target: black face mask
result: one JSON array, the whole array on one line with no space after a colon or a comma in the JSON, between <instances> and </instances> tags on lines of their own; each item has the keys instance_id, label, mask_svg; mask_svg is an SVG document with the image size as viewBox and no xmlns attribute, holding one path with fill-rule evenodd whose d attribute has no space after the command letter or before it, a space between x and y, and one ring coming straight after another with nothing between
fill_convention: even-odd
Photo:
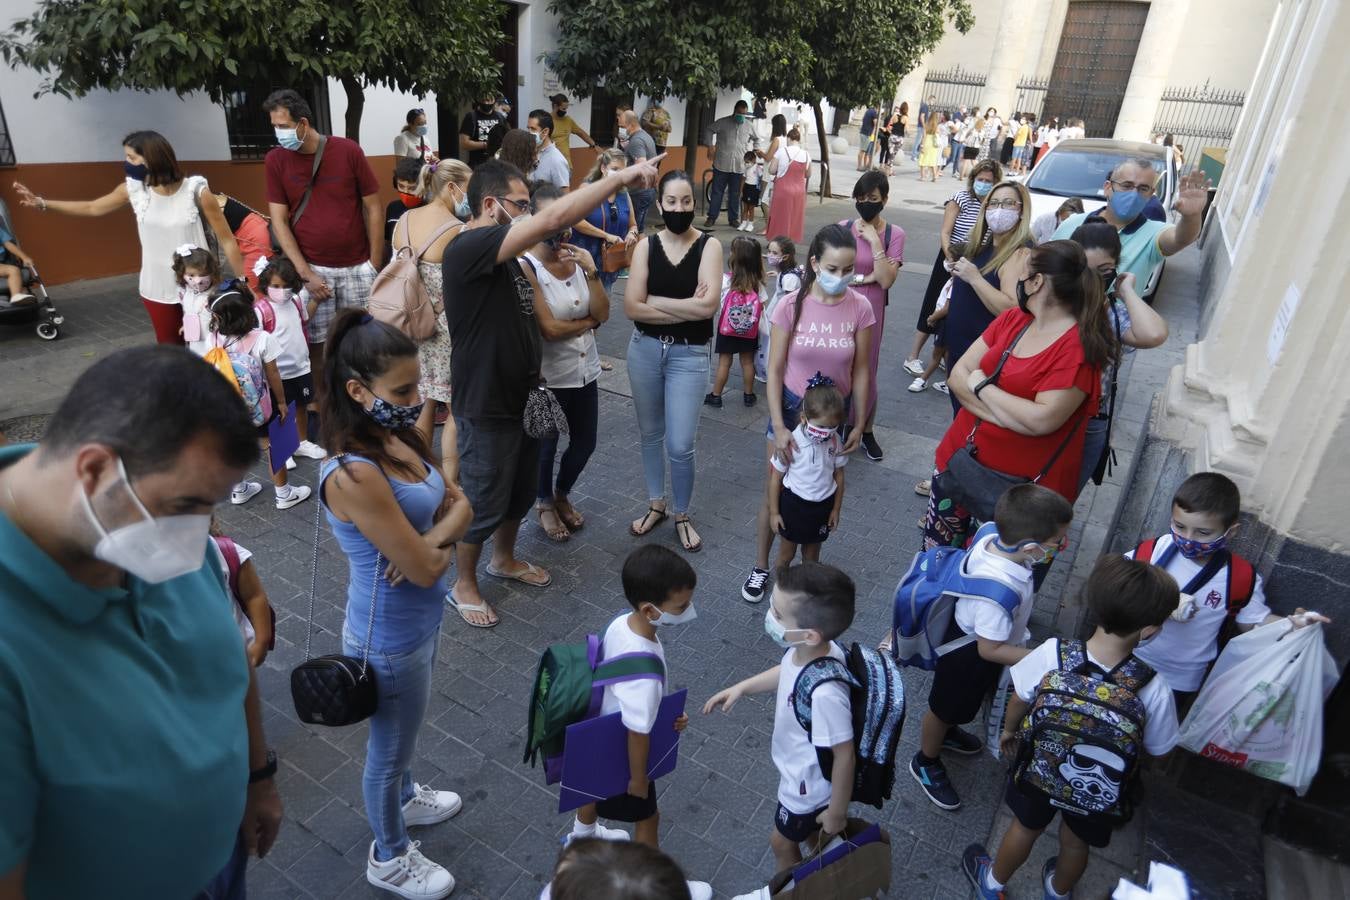
<instances>
[{"instance_id":1,"label":"black face mask","mask_svg":"<svg viewBox=\"0 0 1350 900\"><path fill-rule=\"evenodd\" d=\"M567 110L560 110L555 113L556 117L561 118L566 118L568 114Z\"/></svg>"},{"instance_id":2,"label":"black face mask","mask_svg":"<svg viewBox=\"0 0 1350 900\"><path fill-rule=\"evenodd\" d=\"M692 210L687 211L663 210L661 212L664 223L669 231L674 234L684 234L692 225L695 214Z\"/></svg>"},{"instance_id":3,"label":"black face mask","mask_svg":"<svg viewBox=\"0 0 1350 900\"><path fill-rule=\"evenodd\" d=\"M1113 269L1106 272L1101 273L1101 277L1104 291L1109 295L1112 289L1114 283L1117 277L1117 270Z\"/></svg>"},{"instance_id":4,"label":"black face mask","mask_svg":"<svg viewBox=\"0 0 1350 900\"><path fill-rule=\"evenodd\" d=\"M855 208L860 218L864 221L870 222L879 215L885 206L885 201L864 201L860 200L855 202Z\"/></svg>"},{"instance_id":5,"label":"black face mask","mask_svg":"<svg viewBox=\"0 0 1350 900\"><path fill-rule=\"evenodd\" d=\"M494 104L479 104L477 108L480 113L485 115L493 112L494 108Z\"/></svg>"},{"instance_id":6,"label":"black face mask","mask_svg":"<svg viewBox=\"0 0 1350 900\"><path fill-rule=\"evenodd\" d=\"M1029 301L1029 296L1025 285L1026 279L1017 281L1016 290L1018 305L1022 312L1029 313L1028 305Z\"/></svg>"}]
</instances>

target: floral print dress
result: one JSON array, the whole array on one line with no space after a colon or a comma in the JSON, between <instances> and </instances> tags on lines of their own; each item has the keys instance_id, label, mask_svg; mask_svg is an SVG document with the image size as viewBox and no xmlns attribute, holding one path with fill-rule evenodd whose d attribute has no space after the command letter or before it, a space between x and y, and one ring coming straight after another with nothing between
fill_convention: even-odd
<instances>
[{"instance_id":1,"label":"floral print dress","mask_svg":"<svg viewBox=\"0 0 1350 900\"><path fill-rule=\"evenodd\" d=\"M440 261L434 262L420 261L418 267L419 273L429 295L439 300L435 304L436 334L419 345L419 356L421 371L419 389L424 401L437 401L449 404L451 397L451 361L452 343L444 308L442 265Z\"/></svg>"}]
</instances>

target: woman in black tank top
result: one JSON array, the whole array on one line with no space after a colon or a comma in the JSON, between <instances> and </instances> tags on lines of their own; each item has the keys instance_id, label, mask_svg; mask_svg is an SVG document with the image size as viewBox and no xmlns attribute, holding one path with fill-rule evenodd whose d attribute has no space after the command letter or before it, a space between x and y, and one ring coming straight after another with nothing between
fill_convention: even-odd
<instances>
[{"instance_id":1,"label":"woman in black tank top","mask_svg":"<svg viewBox=\"0 0 1350 900\"><path fill-rule=\"evenodd\" d=\"M703 545L688 516L694 485L694 447L698 421L708 380L713 321L720 301L722 251L718 240L691 229L694 213L693 186L684 171L676 170L664 175L658 189L659 206L666 228L636 246L624 299L625 312L636 325L627 356L630 383L640 431L644 473L650 508L629 527L633 535L646 535L669 516L665 494L665 467L669 459L674 516L681 545L689 552L698 552Z\"/></svg>"}]
</instances>

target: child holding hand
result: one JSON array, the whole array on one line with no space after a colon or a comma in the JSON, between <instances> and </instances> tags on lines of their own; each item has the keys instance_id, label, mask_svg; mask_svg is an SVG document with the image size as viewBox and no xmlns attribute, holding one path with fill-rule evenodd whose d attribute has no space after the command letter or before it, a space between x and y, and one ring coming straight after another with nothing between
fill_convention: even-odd
<instances>
[{"instance_id":1,"label":"child holding hand","mask_svg":"<svg viewBox=\"0 0 1350 900\"><path fill-rule=\"evenodd\" d=\"M793 451L790 461L784 464L777 454L771 458L772 472L768 487L768 500L772 529L781 537L778 566L786 566L792 561L800 545L803 561L818 561L821 544L838 525L844 492L844 467L848 461L839 432L846 415L843 397L830 378L818 373L810 379L803 399L801 421L792 433Z\"/></svg>"}]
</instances>

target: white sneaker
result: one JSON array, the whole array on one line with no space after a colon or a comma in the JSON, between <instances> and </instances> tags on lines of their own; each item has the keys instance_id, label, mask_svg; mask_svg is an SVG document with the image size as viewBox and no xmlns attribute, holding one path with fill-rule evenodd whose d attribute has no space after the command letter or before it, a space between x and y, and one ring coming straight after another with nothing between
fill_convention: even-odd
<instances>
[{"instance_id":1,"label":"white sneaker","mask_svg":"<svg viewBox=\"0 0 1350 900\"><path fill-rule=\"evenodd\" d=\"M257 482L242 482L244 489L240 491L238 484L231 494L231 503L235 505L241 505L247 502L261 492L262 488L261 484Z\"/></svg>"},{"instance_id":2,"label":"white sneaker","mask_svg":"<svg viewBox=\"0 0 1350 900\"><path fill-rule=\"evenodd\" d=\"M288 471L294 470L298 466L293 457L289 457L286 462L285 466Z\"/></svg>"},{"instance_id":3,"label":"white sneaker","mask_svg":"<svg viewBox=\"0 0 1350 900\"><path fill-rule=\"evenodd\" d=\"M279 496L276 498L275 505L278 510L283 510L288 509L302 502L310 497L311 493L311 489L307 486L292 486L289 492L285 497Z\"/></svg>"},{"instance_id":4,"label":"white sneaker","mask_svg":"<svg viewBox=\"0 0 1350 900\"><path fill-rule=\"evenodd\" d=\"M326 458L327 454L325 449L308 440L304 440L299 443L297 448L294 452L296 456L310 459L319 460Z\"/></svg>"},{"instance_id":5,"label":"white sneaker","mask_svg":"<svg viewBox=\"0 0 1350 900\"><path fill-rule=\"evenodd\" d=\"M584 837L612 841L628 841L632 839L629 833L621 829L609 828L596 823L594 833L582 835L572 831L562 840L565 847L574 840Z\"/></svg>"},{"instance_id":6,"label":"white sneaker","mask_svg":"<svg viewBox=\"0 0 1350 900\"><path fill-rule=\"evenodd\" d=\"M691 900L711 900L713 893L711 886L705 882L689 880L687 884Z\"/></svg>"},{"instance_id":7,"label":"white sneaker","mask_svg":"<svg viewBox=\"0 0 1350 900\"><path fill-rule=\"evenodd\" d=\"M416 900L439 900L450 895L455 887L455 880L445 868L429 860L419 852L420 841L412 841L403 855L384 862L376 861L374 857L375 846L373 842L368 853L367 881L376 888Z\"/></svg>"},{"instance_id":8,"label":"white sneaker","mask_svg":"<svg viewBox=\"0 0 1350 900\"><path fill-rule=\"evenodd\" d=\"M933 383L932 388L937 391L943 394L950 395L950 389L946 381L938 381Z\"/></svg>"},{"instance_id":9,"label":"white sneaker","mask_svg":"<svg viewBox=\"0 0 1350 900\"><path fill-rule=\"evenodd\" d=\"M463 805L461 797L456 793L448 791L438 791L414 782L414 796L403 807L405 826L409 827L438 824L451 818L461 811Z\"/></svg>"},{"instance_id":10,"label":"white sneaker","mask_svg":"<svg viewBox=\"0 0 1350 900\"><path fill-rule=\"evenodd\" d=\"M914 376L921 376L925 367L922 361L918 359L906 360L903 366L904 370Z\"/></svg>"},{"instance_id":11,"label":"white sneaker","mask_svg":"<svg viewBox=\"0 0 1350 900\"><path fill-rule=\"evenodd\" d=\"M770 889L766 886L752 892L738 895L732 900L771 900Z\"/></svg>"},{"instance_id":12,"label":"white sneaker","mask_svg":"<svg viewBox=\"0 0 1350 900\"><path fill-rule=\"evenodd\" d=\"M925 390L927 386L927 382L921 377L915 377L906 390L913 393L919 393Z\"/></svg>"}]
</instances>

